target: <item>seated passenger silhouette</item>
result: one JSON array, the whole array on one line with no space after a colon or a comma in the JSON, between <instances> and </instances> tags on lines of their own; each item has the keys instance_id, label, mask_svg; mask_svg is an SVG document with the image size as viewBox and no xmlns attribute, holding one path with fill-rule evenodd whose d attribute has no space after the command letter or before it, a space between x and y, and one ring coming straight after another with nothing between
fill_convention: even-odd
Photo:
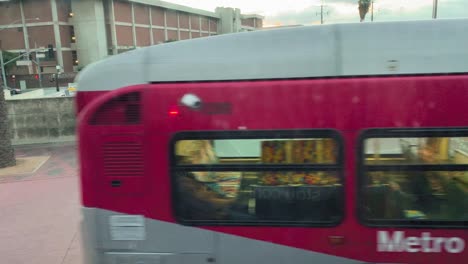
<instances>
[{"instance_id":1,"label":"seated passenger silhouette","mask_svg":"<svg viewBox=\"0 0 468 264\"><path fill-rule=\"evenodd\" d=\"M180 172L176 174L177 194L177 210L180 217L189 220L217 220L233 218L243 218L242 214L239 215L234 207L238 208L239 206L235 204L238 188L239 190L240 178L234 179L227 177L223 177L222 173L207 171L193 171L189 172ZM207 140L184 140L177 143L176 150L176 154L179 164L193 165L214 164L218 162L212 143ZM226 186L225 182L229 182L230 186ZM236 184L238 186L231 186Z\"/></svg>"}]
</instances>

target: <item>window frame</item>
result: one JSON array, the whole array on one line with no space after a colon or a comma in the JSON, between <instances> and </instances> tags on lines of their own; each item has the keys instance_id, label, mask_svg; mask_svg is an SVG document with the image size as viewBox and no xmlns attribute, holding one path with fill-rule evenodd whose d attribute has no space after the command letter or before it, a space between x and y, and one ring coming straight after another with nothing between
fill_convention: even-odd
<instances>
[{"instance_id":1,"label":"window frame","mask_svg":"<svg viewBox=\"0 0 468 264\"><path fill-rule=\"evenodd\" d=\"M368 172L377 171L468 171L468 164L433 164L373 165L365 164L365 140L379 138L405 138L454 137L468 137L468 127L452 127L434 128L430 127L428 128L374 128L362 130L358 137L356 152L356 180L356 191L357 195L356 200L356 214L360 223L365 226L378 228L387 227L425 228L456 229L466 229L468 221L430 220L391 220L367 219L364 214L363 207L365 200L363 192L363 188Z\"/></svg>"},{"instance_id":2,"label":"window frame","mask_svg":"<svg viewBox=\"0 0 468 264\"><path fill-rule=\"evenodd\" d=\"M300 227L328 227L337 226L341 224L345 218L346 210L345 206L344 141L342 135L337 130L331 129L299 129L295 130L240 130L204 131L200 130L194 131L183 131L175 133L169 141L169 172L171 185L172 213L177 222L184 225L197 226L277 226ZM308 221L256 221L202 220L192 220L181 217L177 211L177 205L179 201L177 193L178 187L175 178L176 173L191 171L299 171L334 171L339 179L341 184L339 202L338 206L341 212L340 218L335 221L326 222ZM183 165L177 164L175 152L175 145L177 141L184 140L212 140L257 139L273 140L278 139L309 139L312 138L329 138L335 140L337 148L337 159L335 164L217 164L195 165Z\"/></svg>"}]
</instances>

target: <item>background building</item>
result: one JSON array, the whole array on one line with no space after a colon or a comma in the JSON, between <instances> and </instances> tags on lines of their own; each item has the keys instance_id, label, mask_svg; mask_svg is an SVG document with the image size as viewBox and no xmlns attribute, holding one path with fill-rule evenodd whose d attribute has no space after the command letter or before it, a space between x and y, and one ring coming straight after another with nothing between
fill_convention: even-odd
<instances>
[{"instance_id":1,"label":"background building","mask_svg":"<svg viewBox=\"0 0 468 264\"><path fill-rule=\"evenodd\" d=\"M210 36L220 34L254 30L262 27L263 16L241 14L240 9L219 7L213 12L193 8L156 0L82 0L78 1L66 0L2 0L0 4L0 50L25 54L20 66L15 66L9 70L9 80L14 74L16 78L27 74L32 80L34 75L40 75L41 79L56 71L56 65L60 65L65 73L76 72L82 67L94 61L135 48L159 44L166 42Z\"/></svg>"}]
</instances>

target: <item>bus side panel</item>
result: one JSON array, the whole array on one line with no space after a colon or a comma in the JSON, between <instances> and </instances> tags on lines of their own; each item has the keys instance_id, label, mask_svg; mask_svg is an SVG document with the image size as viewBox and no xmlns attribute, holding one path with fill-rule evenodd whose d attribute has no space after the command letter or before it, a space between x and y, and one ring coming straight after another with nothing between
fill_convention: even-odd
<instances>
[{"instance_id":1,"label":"bus side panel","mask_svg":"<svg viewBox=\"0 0 468 264\"><path fill-rule=\"evenodd\" d=\"M419 263L439 262L445 259L459 260L465 258L467 253L452 254L445 252L427 254L402 252L394 253L377 252L377 234L379 230L404 230L407 236L421 237L422 232L431 232L431 236L446 237L462 237L466 241L468 237L465 231L440 229L427 229L415 230L403 228L367 228L358 223L355 206L356 194L355 171L357 139L360 131L373 127L453 127L466 126L467 115L466 109L468 76L423 76L419 77L363 78L349 79L270 81L215 83L154 84L154 98L164 98L158 105L154 105L149 112L158 113L165 118L163 123L150 122L163 134L153 137L161 142L168 142L173 134L179 131L196 130L211 130L329 128L339 129L345 135L347 160L345 177L347 202L345 220L339 227L326 228L214 227L209 227L210 230L306 249L313 251L371 261L384 261ZM186 93L192 93L200 97L205 104L230 104L232 108L230 113L209 113L178 106L178 101ZM345 246L332 246L327 239L332 236L345 236ZM159 150L167 150L170 146L158 142ZM161 174L170 168L158 168ZM176 109L177 114L171 115L171 109ZM161 152L160 156L164 156L168 152ZM172 212L169 204L167 212Z\"/></svg>"},{"instance_id":2,"label":"bus side panel","mask_svg":"<svg viewBox=\"0 0 468 264\"><path fill-rule=\"evenodd\" d=\"M346 157L345 171L346 209L345 220L336 227L249 227L245 226L227 227L183 227L190 229L202 229L309 251L374 262L425 263L430 260L439 263L446 259L459 262L467 257L467 250L457 254L441 253L430 253L384 252L377 252L377 231L382 230L404 230L408 236L420 237L422 232L430 232L433 237L460 237L466 241L468 237L465 230L389 228L371 228L358 224L355 209L356 194L355 151L358 133L364 129L375 127L448 127L467 126L468 115L466 111L468 76L424 76L420 77L396 77L268 81L154 84L149 86L143 100L144 127L138 131L144 131L145 191L143 196L117 196L101 191L91 173L103 164L94 162L92 156L88 156L85 164L93 164L82 176L94 184L86 185L84 192L89 192L88 187L92 188L92 196L97 199L84 199L86 206L109 210L100 221L106 226L107 217L114 212L130 214L142 214L150 219L178 225L173 213L171 177L169 163L170 141L174 134L181 131L226 130L248 129L252 130L271 129L336 129L345 137ZM203 108L196 111L179 105L180 98L186 93L193 93L200 97L209 110ZM148 243L138 243L138 250L158 250L148 246L152 243L172 238L170 234L154 229L149 235ZM107 133L116 134L131 132L121 127L92 130L85 135L98 140L85 142L100 142L99 138ZM329 242L330 236L343 236L346 242L342 245L334 245ZM88 153L99 153L101 144L86 146ZM221 241L225 251L237 243L231 240ZM215 249L208 245L217 244L214 240L205 244L208 253ZM119 248L119 243L109 242L106 249ZM117 94L134 91L122 89ZM363 249L356 251L348 245Z\"/></svg>"},{"instance_id":3,"label":"bus side panel","mask_svg":"<svg viewBox=\"0 0 468 264\"><path fill-rule=\"evenodd\" d=\"M90 103L95 99L108 92L109 91L78 91L76 94L76 113L79 114L84 108L84 107Z\"/></svg>"},{"instance_id":4,"label":"bus side panel","mask_svg":"<svg viewBox=\"0 0 468 264\"><path fill-rule=\"evenodd\" d=\"M151 86L161 91L157 107L169 122L162 129L169 134L177 131L190 130L268 129L327 128L342 130L360 130L377 127L447 127L466 126L468 114L465 110L468 75L456 76L431 76L329 79L305 80L288 80L243 82L155 84ZM231 108L229 113L209 113L203 110L195 111L179 106L177 115L170 118L169 113L172 108L177 107L179 101L186 93L194 93L211 107L224 104Z\"/></svg>"},{"instance_id":5,"label":"bus side panel","mask_svg":"<svg viewBox=\"0 0 468 264\"><path fill-rule=\"evenodd\" d=\"M163 196L155 199L155 195L168 194L169 178L167 172L154 174L151 168L156 156L154 150L160 148L158 140L153 140L152 136L159 134L149 131L150 123L146 122L145 105L155 103L145 94L147 85L127 87L112 92L106 93L91 101L80 114L80 153L83 202L85 210L83 225L84 236L87 242L86 248L95 248L86 256L97 263L113 263L119 259L129 259L137 261L141 258L156 259L160 258L167 263L180 263L168 255L180 253L211 254L214 245L212 233L198 229L186 228L153 219L162 219L173 222L172 219L167 218L168 202L167 196ZM148 219L148 212L161 212L165 210L152 219ZM123 255L117 252L135 252L135 254ZM154 255L147 256L138 252L150 252ZM180 241L185 237L191 238L184 243ZM135 110L134 105L138 105L140 110ZM159 158L167 158L166 154ZM124 118L130 118L130 123ZM159 119L154 122L161 123ZM197 241L196 246L192 241ZM128 108L129 103L132 107Z\"/></svg>"}]
</instances>

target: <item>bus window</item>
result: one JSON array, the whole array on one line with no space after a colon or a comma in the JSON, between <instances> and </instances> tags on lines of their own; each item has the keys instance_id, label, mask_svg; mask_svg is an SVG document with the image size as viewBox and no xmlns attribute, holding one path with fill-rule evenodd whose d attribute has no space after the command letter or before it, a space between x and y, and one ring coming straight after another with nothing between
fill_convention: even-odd
<instances>
[{"instance_id":1,"label":"bus window","mask_svg":"<svg viewBox=\"0 0 468 264\"><path fill-rule=\"evenodd\" d=\"M364 152L366 157L364 161L366 165L374 165L431 164L468 164L467 153L468 138L464 137L423 137L417 138L403 137L401 138L372 138L365 140Z\"/></svg>"},{"instance_id":2,"label":"bus window","mask_svg":"<svg viewBox=\"0 0 468 264\"><path fill-rule=\"evenodd\" d=\"M370 130L363 134L360 173L360 196L362 203L360 207L360 217L366 222L375 224L416 225L464 225L468 219L468 154L466 150L468 132L464 130L399 130L385 130Z\"/></svg>"},{"instance_id":3,"label":"bus window","mask_svg":"<svg viewBox=\"0 0 468 264\"><path fill-rule=\"evenodd\" d=\"M237 131L235 132L194 132L178 134L173 142L172 176L174 185L175 207L176 217L182 222L191 224L280 225L329 225L338 223L343 215L342 201L343 193L341 174L342 166L340 140L334 131L301 131L303 133L283 131Z\"/></svg>"}]
</instances>

